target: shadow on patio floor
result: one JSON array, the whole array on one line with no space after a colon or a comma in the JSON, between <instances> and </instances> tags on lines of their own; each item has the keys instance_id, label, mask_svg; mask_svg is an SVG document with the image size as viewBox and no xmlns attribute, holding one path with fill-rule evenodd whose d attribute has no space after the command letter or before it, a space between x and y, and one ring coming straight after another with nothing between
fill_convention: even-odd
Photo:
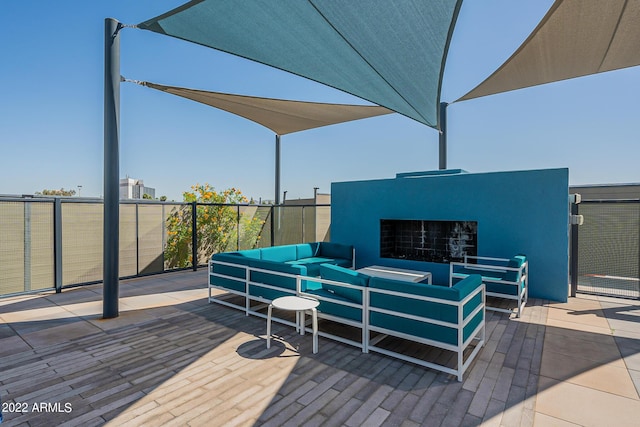
<instances>
[{"instance_id":1,"label":"shadow on patio floor","mask_svg":"<svg viewBox=\"0 0 640 427\"><path fill-rule=\"evenodd\" d=\"M640 348L640 328L636 322L617 333L595 319L607 322L607 310L620 310L602 303L603 313L597 312L598 301L573 299L566 306L533 300L518 320L505 314L487 312L487 343L461 384L454 377L376 354L363 354L357 349L321 338L319 353L311 353L311 337L296 335L292 327L276 324L273 331L283 339L266 350L264 319L244 316L240 311L207 303L206 271L175 273L122 282L119 319L101 320L101 292L98 285L52 294L0 301L0 357L0 394L4 402L37 403L71 403L71 413L4 413L7 425L100 425L106 422L115 425L165 424L186 425L464 425L544 425L568 421L585 425L607 415L613 410L617 425L624 425L626 413L637 418L640 402L632 381ZM594 405L589 400L594 392L609 405ZM618 403L627 405L618 411Z\"/></svg>"}]
</instances>

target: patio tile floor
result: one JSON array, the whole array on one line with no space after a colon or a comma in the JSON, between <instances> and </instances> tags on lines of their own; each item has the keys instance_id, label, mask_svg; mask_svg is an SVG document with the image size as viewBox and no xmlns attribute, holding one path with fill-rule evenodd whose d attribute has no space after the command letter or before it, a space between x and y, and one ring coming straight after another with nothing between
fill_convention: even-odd
<instances>
[{"instance_id":1,"label":"patio tile floor","mask_svg":"<svg viewBox=\"0 0 640 427\"><path fill-rule=\"evenodd\" d=\"M207 303L206 270L168 274L121 281L120 318L101 320L101 284L66 290L61 294L48 293L0 300L0 392L3 402L27 403L26 413L4 413L6 425L42 426L59 425L236 425L411 426L424 425L445 426L502 425L507 426L636 425L640 414L640 302L588 296L570 299L565 305L532 299L520 319L500 313L487 312L487 343L461 384L454 377L377 354L362 354L358 349L321 338L318 354L311 353L311 336L297 336L293 328L275 323L273 332L280 337L266 350L264 319L244 316L240 311ZM40 404L62 404L58 407L35 411Z\"/></svg>"},{"instance_id":2,"label":"patio tile floor","mask_svg":"<svg viewBox=\"0 0 640 427\"><path fill-rule=\"evenodd\" d=\"M619 343L618 333L614 327L617 317L624 317L640 309L640 302L625 300L613 300L603 297L583 296L579 298L570 298L567 304L548 303L548 318L536 406L536 420L546 423L561 425L566 421L572 425L598 426L611 425L637 425L640 414L639 390L633 379L637 374L620 353L625 351L624 343ZM629 331L640 331L640 322L625 320L624 327ZM629 357L637 357L640 346L629 352ZM632 340L631 346L637 345L637 340Z\"/></svg>"}]
</instances>

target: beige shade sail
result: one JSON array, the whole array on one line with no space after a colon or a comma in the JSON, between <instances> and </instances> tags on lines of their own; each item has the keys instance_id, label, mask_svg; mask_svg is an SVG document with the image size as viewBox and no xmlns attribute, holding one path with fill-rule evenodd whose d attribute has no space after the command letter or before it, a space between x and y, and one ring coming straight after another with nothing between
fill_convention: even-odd
<instances>
[{"instance_id":1,"label":"beige shade sail","mask_svg":"<svg viewBox=\"0 0 640 427\"><path fill-rule=\"evenodd\" d=\"M640 65L640 0L557 0L534 31L512 56L496 71L484 81L457 101L466 100L523 88L628 67Z\"/></svg>"},{"instance_id":2,"label":"beige shade sail","mask_svg":"<svg viewBox=\"0 0 640 427\"><path fill-rule=\"evenodd\" d=\"M278 135L285 135L291 133L356 120L393 113L394 112L384 107L376 106L350 105L308 102L256 97L222 93L168 86L147 82L140 83L148 87L195 101L232 113L267 127Z\"/></svg>"}]
</instances>

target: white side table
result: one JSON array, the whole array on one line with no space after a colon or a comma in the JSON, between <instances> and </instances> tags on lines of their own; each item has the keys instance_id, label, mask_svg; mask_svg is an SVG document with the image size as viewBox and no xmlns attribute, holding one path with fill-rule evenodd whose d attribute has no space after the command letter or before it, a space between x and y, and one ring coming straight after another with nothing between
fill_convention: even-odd
<instances>
[{"instance_id":1,"label":"white side table","mask_svg":"<svg viewBox=\"0 0 640 427\"><path fill-rule=\"evenodd\" d=\"M312 314L313 348L313 354L317 353L318 345L318 339L317 312L316 308L319 304L318 300L308 297L290 296L286 296L274 299L268 307L267 324L267 348L270 348L271 332L271 324L272 308L274 307L278 309L290 311L296 311L296 331L303 335L305 330L305 311L309 310Z\"/></svg>"}]
</instances>

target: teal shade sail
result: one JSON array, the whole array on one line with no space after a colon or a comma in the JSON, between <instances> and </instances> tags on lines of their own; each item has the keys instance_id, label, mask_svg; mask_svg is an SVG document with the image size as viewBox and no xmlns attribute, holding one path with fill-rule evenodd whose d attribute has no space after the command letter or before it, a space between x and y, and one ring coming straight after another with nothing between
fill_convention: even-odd
<instances>
[{"instance_id":1,"label":"teal shade sail","mask_svg":"<svg viewBox=\"0 0 640 427\"><path fill-rule=\"evenodd\" d=\"M462 0L425 1L421 0L371 0L367 1L341 0L243 0L196 0L138 25L140 28L172 36L256 61L336 88L397 112L434 128L438 127L440 92L445 60L454 26Z\"/></svg>"}]
</instances>

